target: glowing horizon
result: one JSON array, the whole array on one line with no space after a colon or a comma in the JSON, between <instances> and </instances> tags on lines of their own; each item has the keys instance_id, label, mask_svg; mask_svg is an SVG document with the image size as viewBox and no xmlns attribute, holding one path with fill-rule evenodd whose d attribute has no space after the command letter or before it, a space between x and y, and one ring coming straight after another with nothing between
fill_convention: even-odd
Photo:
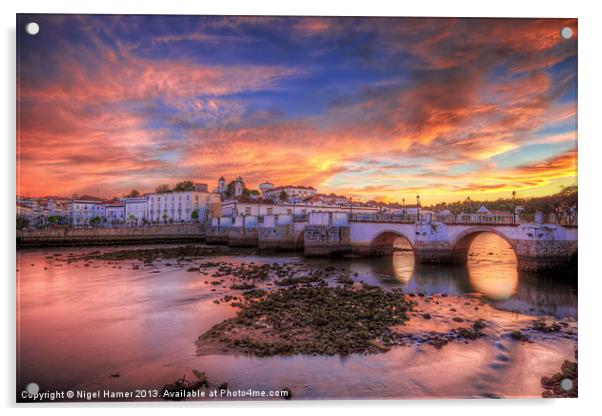
<instances>
[{"instance_id":1,"label":"glowing horizon","mask_svg":"<svg viewBox=\"0 0 602 416\"><path fill-rule=\"evenodd\" d=\"M119 196L133 189L150 193L159 185L188 179L215 187L220 175L229 180L241 175L251 189L266 180L278 185L310 185L322 193L335 193L367 201L412 201L419 193L424 204L471 199L509 198L513 190L521 197L550 195L577 182L577 23L575 19L344 18L284 17L18 15L17 194L25 196L88 194L104 197ZM40 33L34 37L24 33L24 25L31 20L40 23ZM564 26L573 28L574 37L567 40L559 35Z\"/></svg>"}]
</instances>

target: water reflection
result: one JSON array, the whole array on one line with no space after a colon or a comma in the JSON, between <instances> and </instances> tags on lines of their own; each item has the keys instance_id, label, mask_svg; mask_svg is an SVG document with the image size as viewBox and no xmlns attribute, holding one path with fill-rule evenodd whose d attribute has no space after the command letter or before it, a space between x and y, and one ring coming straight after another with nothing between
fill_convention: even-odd
<instances>
[{"instance_id":1,"label":"water reflection","mask_svg":"<svg viewBox=\"0 0 602 416\"><path fill-rule=\"evenodd\" d=\"M499 236L492 233L484 233L479 235L473 240L469 252L467 265L468 277L470 284L476 292L480 293L492 300L504 300L509 298L517 292L519 281L516 256L509 243Z\"/></svg>"},{"instance_id":2,"label":"water reflection","mask_svg":"<svg viewBox=\"0 0 602 416\"><path fill-rule=\"evenodd\" d=\"M351 268L365 273L367 282L387 286L400 286L409 292L430 294L441 293L452 295L463 295L469 293L477 293L492 304L501 309L529 314L546 315L553 315L560 318L568 316L577 317L577 287L575 278L567 275L563 276L534 275L518 272L516 256L512 248L504 239L493 233L483 233L475 238L470 247L467 264L454 266L446 265L430 265L414 264L414 257L409 247L403 245L403 239L398 240L401 245L401 250L394 253L392 257L370 260L368 271L362 266L366 260L360 258L352 264Z\"/></svg>"}]
</instances>

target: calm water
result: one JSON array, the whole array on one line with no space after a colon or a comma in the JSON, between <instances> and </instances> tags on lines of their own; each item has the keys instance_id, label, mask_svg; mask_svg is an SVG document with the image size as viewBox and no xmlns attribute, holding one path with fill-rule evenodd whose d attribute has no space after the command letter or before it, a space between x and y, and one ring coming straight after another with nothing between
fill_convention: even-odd
<instances>
[{"instance_id":1,"label":"calm water","mask_svg":"<svg viewBox=\"0 0 602 416\"><path fill-rule=\"evenodd\" d=\"M236 314L236 309L226 304L212 303L230 290L206 284L207 276L186 272L187 266L166 265L166 259L150 267L131 268L139 261L108 263L94 260L88 268L82 263L53 262L46 257L54 254L93 251L99 248L27 250L18 252L18 339L17 388L20 392L28 382L37 382L42 390L110 389L114 391L160 388L185 374L190 378L192 368L206 372L212 383L228 382L230 389L256 389L273 390L289 387L297 398L417 398L440 397L540 397L539 378L557 371L562 361L573 357L575 341L561 337L549 337L530 344L517 343L502 335L510 329L522 327L536 315L550 315L560 319L577 318L577 289L575 279L567 276L530 276L517 273L515 255L505 241L492 234L484 234L476 238L471 248L467 267L416 266L411 252L401 251L388 258L376 259L353 258L335 260L336 265L358 273L354 279L389 288L402 287L408 292L465 296L479 295L491 306L488 316L501 322L498 339L482 339L469 344L451 343L440 350L428 346L395 348L385 354L324 357L316 356L256 357L241 355L197 355L195 339L215 324ZM326 267L328 260L306 259L296 255L220 257L216 259L232 262L302 262L312 267Z\"/></svg>"}]
</instances>

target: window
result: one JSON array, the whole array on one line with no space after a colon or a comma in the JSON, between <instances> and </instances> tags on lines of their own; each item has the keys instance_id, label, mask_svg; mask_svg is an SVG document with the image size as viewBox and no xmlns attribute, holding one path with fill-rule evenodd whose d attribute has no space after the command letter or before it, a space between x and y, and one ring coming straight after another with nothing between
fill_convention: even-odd
<instances>
[{"instance_id":1,"label":"window","mask_svg":"<svg viewBox=\"0 0 602 416\"><path fill-rule=\"evenodd\" d=\"M273 208L267 208L267 215L272 215L273 213Z\"/></svg>"},{"instance_id":2,"label":"window","mask_svg":"<svg viewBox=\"0 0 602 416\"><path fill-rule=\"evenodd\" d=\"M291 209L287 209L287 214L292 214L292 210Z\"/></svg>"},{"instance_id":3,"label":"window","mask_svg":"<svg viewBox=\"0 0 602 416\"><path fill-rule=\"evenodd\" d=\"M245 215L251 215L251 209L250 207L246 207L245 210Z\"/></svg>"}]
</instances>

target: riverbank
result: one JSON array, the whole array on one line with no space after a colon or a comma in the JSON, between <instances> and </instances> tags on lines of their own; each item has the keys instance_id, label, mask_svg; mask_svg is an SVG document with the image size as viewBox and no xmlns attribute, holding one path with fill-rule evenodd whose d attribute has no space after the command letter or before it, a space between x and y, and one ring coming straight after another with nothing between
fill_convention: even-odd
<instances>
[{"instance_id":1,"label":"riverbank","mask_svg":"<svg viewBox=\"0 0 602 416\"><path fill-rule=\"evenodd\" d=\"M138 227L93 228L65 228L61 227L45 229L23 230L16 230L16 249L48 247L104 245L147 244L170 243L201 242L205 240L204 224L197 223L195 224L177 224L153 225Z\"/></svg>"}]
</instances>

